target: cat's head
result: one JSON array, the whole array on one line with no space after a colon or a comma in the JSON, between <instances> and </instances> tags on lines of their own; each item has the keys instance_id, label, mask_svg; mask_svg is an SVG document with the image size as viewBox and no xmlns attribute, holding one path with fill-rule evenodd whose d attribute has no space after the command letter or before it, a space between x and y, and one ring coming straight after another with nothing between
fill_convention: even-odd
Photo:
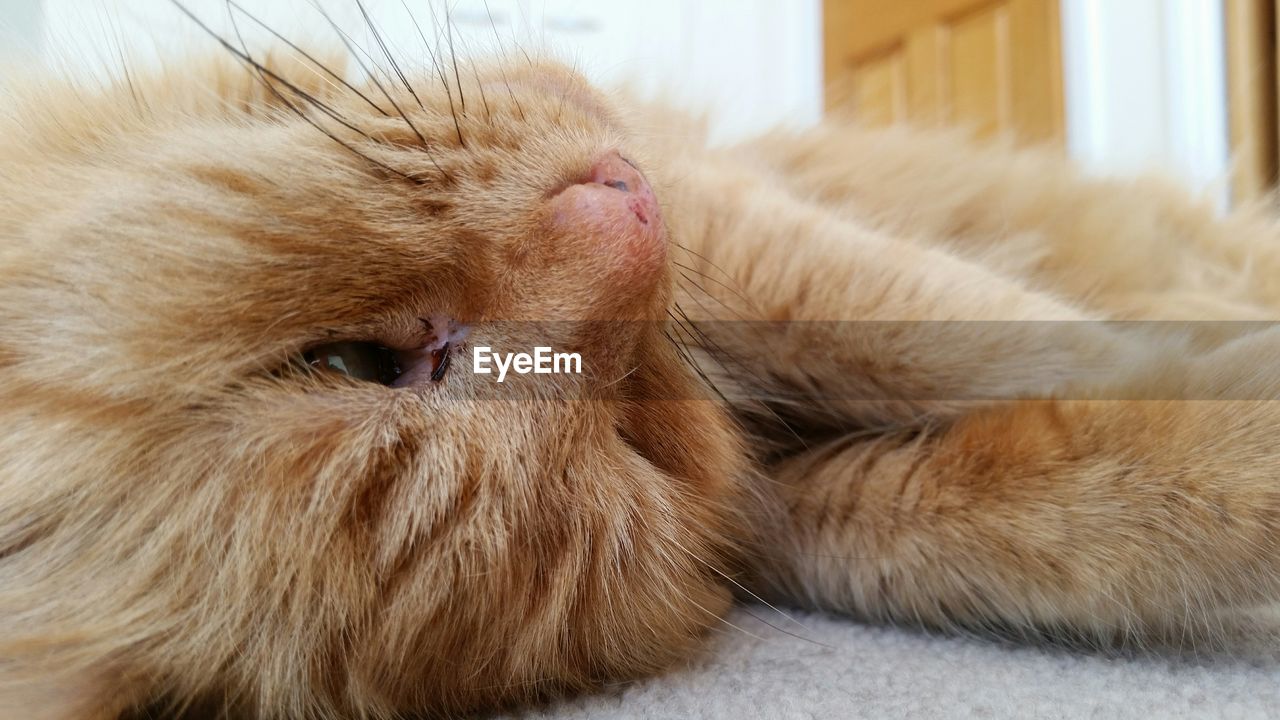
<instances>
[{"instance_id":1,"label":"cat's head","mask_svg":"<svg viewBox=\"0 0 1280 720\"><path fill-rule=\"evenodd\" d=\"M670 291L666 229L643 168L651 159L628 137L625 114L576 75L552 63L517 61L346 84L309 63L275 63L256 71L224 60L171 64L164 77L134 77L103 94L51 89L23 95L0 143L0 421L0 638L0 657L23 648L61 668L98 664L186 698L212 692L244 706L385 713L410 708L459 709L632 676L672 661L725 605L722 544L731 531L739 453L728 423L660 330ZM538 345L581 356L582 374L484 376L472 372L475 348L528 352Z\"/></svg>"}]
</instances>

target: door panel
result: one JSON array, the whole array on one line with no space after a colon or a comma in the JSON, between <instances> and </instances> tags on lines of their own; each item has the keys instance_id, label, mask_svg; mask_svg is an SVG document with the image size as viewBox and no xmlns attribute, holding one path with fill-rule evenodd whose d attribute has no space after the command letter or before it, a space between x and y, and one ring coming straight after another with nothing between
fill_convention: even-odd
<instances>
[{"instance_id":1,"label":"door panel","mask_svg":"<svg viewBox=\"0 0 1280 720\"><path fill-rule=\"evenodd\" d=\"M868 59L860 65L853 79L853 94L849 101L855 106L862 109L862 117L868 122L878 124L888 124L905 120L909 117L906 89L907 85L906 63L902 52L894 52L880 57Z\"/></svg>"},{"instance_id":2,"label":"door panel","mask_svg":"<svg viewBox=\"0 0 1280 720\"><path fill-rule=\"evenodd\" d=\"M997 4L966 16L949 25L949 49L939 70L944 73L951 107L946 119L974 127L981 135L989 135L1010 124L1009 101L1011 68L1008 61L1008 32L1007 7Z\"/></svg>"},{"instance_id":3,"label":"door panel","mask_svg":"<svg viewBox=\"0 0 1280 720\"><path fill-rule=\"evenodd\" d=\"M827 107L869 123L908 122L925 125L956 124L974 129L980 136L1006 132L1026 141L1057 140L1063 136L1060 35L1056 0L825 0Z\"/></svg>"}]
</instances>

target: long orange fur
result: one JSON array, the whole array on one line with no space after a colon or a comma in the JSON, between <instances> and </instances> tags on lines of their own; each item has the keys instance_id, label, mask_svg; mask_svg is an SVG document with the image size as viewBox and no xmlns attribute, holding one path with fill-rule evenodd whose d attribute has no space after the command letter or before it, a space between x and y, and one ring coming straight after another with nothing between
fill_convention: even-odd
<instances>
[{"instance_id":1,"label":"long orange fur","mask_svg":"<svg viewBox=\"0 0 1280 720\"><path fill-rule=\"evenodd\" d=\"M1280 258L1273 221L1261 214L1221 217L1161 184L1088 182L1053 153L970 146L944 134L825 127L713 151L674 117L663 132L635 133L641 116L551 62L499 62L457 79L473 103L460 117L442 85L425 80L366 100L293 60L270 63L271 77L224 59L187 62L97 93L56 82L16 91L0 130L0 623L0 707L16 718L111 718L146 707L267 718L384 718L496 708L655 673L690 655L738 590L866 618L1139 641L1212 628L1219 614L1280 595L1276 429L1280 406L1217 396L1275 394L1258 365L1280 338L1214 323L1138 343L1095 320L1271 320L1280 301ZM478 395L478 379L460 371L426 393L289 372L297 352L320 341L393 335L427 311L476 320L609 323L609 333L562 331L594 369L588 376L512 383L502 398ZM547 229L546 194L607 150L625 150L651 177L663 202L671 244L667 269L650 283L619 275L580 232ZM284 80L354 123L321 133L289 106L320 116Z\"/></svg>"}]
</instances>

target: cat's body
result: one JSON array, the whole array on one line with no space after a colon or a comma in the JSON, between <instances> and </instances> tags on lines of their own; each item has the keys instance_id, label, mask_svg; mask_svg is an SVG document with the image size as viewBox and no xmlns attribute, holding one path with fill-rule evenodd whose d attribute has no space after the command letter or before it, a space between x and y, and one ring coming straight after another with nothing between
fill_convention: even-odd
<instances>
[{"instance_id":1,"label":"cat's body","mask_svg":"<svg viewBox=\"0 0 1280 720\"><path fill-rule=\"evenodd\" d=\"M136 78L98 97L57 89L29 92L0 133L0 703L32 717L110 717L141 703L187 703L262 717L387 717L497 706L636 677L686 658L738 590L867 617L1139 640L1212 627L1218 612L1280 597L1280 405L1214 398L1275 396L1257 362L1280 337L1222 326L1141 342L1089 319L1268 319L1280 315L1280 253L1266 219L1219 218L1165 188L1087 183L1053 155L967 148L944 136L828 128L713 152L691 135L629 136L625 113L562 68L518 61L460 76L451 95L439 83L359 91L292 64L261 75L226 62L182 65L167 80ZM329 341L374 341L396 349L437 348L456 323L471 332L446 376L436 360L395 388L295 370L290 358ZM528 378L495 394L468 370L470 346L531 340L528 321L551 321L552 343L581 352L591 372L580 378ZM663 210L665 236L642 196L651 181ZM1154 347L1187 348L1142 366ZM465 88L470 110L451 107Z\"/></svg>"}]
</instances>

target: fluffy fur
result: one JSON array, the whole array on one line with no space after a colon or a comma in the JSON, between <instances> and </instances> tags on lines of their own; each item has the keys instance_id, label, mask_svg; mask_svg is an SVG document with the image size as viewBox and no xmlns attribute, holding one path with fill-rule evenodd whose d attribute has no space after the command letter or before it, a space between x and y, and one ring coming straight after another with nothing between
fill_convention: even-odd
<instances>
[{"instance_id":1,"label":"fluffy fur","mask_svg":"<svg viewBox=\"0 0 1280 720\"><path fill-rule=\"evenodd\" d=\"M94 93L60 83L15 92L0 130L0 675L0 706L24 717L113 717L141 707L265 718L389 717L448 714L524 702L655 672L690 653L738 590L882 620L1142 640L1210 630L1221 612L1280 595L1276 430L1275 379L1257 367L1280 343L1277 333L1219 323L1125 334L1095 319L1268 320L1280 304L1280 248L1266 216L1220 218L1163 185L1086 182L1054 154L969 147L948 136L829 127L712 152L686 130L634 133L638 116L555 64L519 60L466 68L467 73L352 89L294 59L257 72L225 59L192 61ZM511 383L498 398L466 370L437 385L395 389L293 370L293 357L319 342L411 336L419 316L464 317L488 341L521 343L531 321L553 321L558 348L582 352L592 372ZM658 276L629 273L586 230L548 221L547 197L607 150L624 150L648 173L664 203L671 248Z\"/></svg>"}]
</instances>

